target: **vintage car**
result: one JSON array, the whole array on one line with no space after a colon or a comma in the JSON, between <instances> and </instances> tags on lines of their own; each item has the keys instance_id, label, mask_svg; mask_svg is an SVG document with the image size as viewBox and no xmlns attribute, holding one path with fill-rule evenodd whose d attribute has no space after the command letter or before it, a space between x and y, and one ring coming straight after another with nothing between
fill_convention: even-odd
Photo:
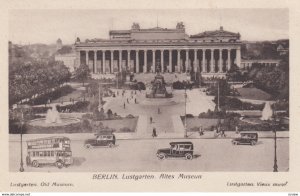
<instances>
[{"instance_id":1,"label":"vintage car","mask_svg":"<svg viewBox=\"0 0 300 196\"><path fill-rule=\"evenodd\" d=\"M97 147L104 146L112 147L115 146L116 140L116 138L114 134L110 133L103 133L101 134L97 134L95 138L91 139L89 139L85 140L84 144L85 148L89 149L93 147Z\"/></svg>"},{"instance_id":2,"label":"vintage car","mask_svg":"<svg viewBox=\"0 0 300 196\"><path fill-rule=\"evenodd\" d=\"M193 158L193 143L191 142L171 142L170 144L170 148L159 149L157 152L157 157L161 160L172 157L175 158L183 158L183 157L188 160L194 159Z\"/></svg>"},{"instance_id":3,"label":"vintage car","mask_svg":"<svg viewBox=\"0 0 300 196\"><path fill-rule=\"evenodd\" d=\"M247 144L254 145L257 143L258 139L258 134L256 133L251 133L247 132L249 133L243 132L245 133L240 133L240 137L233 139L232 142L233 145L243 144Z\"/></svg>"}]
</instances>

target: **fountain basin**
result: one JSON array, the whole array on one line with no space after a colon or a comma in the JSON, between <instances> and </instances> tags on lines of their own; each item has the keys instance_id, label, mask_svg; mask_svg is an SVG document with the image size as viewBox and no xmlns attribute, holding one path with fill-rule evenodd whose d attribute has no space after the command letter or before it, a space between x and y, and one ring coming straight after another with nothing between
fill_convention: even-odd
<instances>
[{"instance_id":1,"label":"fountain basin","mask_svg":"<svg viewBox=\"0 0 300 196\"><path fill-rule=\"evenodd\" d=\"M46 118L40 118L29 121L28 124L32 126L47 127L56 127L63 126L71 124L80 122L80 119L71 117L61 117L60 119L61 121L59 122L47 123Z\"/></svg>"}]
</instances>

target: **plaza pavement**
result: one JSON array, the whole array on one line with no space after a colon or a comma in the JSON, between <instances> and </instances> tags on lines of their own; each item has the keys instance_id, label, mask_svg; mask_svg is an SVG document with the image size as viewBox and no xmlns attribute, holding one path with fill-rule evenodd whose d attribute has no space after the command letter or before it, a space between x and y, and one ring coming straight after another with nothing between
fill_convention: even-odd
<instances>
[{"instance_id":1,"label":"plaza pavement","mask_svg":"<svg viewBox=\"0 0 300 196\"><path fill-rule=\"evenodd\" d=\"M117 138L124 139L152 139L152 131L155 127L157 134L157 138L183 138L185 134L185 129L180 117L184 115L184 90L173 90L174 98L171 100L176 102L176 104L156 106L156 101L153 106L147 102L147 104L143 104L145 100L145 91L137 92L137 94L133 93L133 99L130 94L135 91L127 90L125 91L124 98L121 94L122 90L118 90L114 89L114 92L119 91L119 96L113 98L111 97L105 98L106 103L104 106L105 112L108 108L122 116L125 116L131 114L139 116L139 118L135 134L130 133L116 133ZM187 114L192 114L196 116L201 112L205 112L209 109L214 111L215 105L212 99L214 98L206 95L205 93L198 89L194 89L192 90L187 90ZM196 132L187 132L188 138L209 139L230 139L239 136L233 131L226 131L226 138L218 137L211 131L206 131L202 137ZM272 132L258 132L260 138L274 138L274 133ZM289 131L282 131L277 133L277 137L288 138L289 136ZM153 117L153 123L150 123L150 117ZM161 112L159 115L157 109L160 108ZM134 99L137 99L137 104L134 103ZM127 99L129 100L129 104L127 103ZM125 110L123 104L125 103Z\"/></svg>"},{"instance_id":2,"label":"plaza pavement","mask_svg":"<svg viewBox=\"0 0 300 196\"><path fill-rule=\"evenodd\" d=\"M105 111L109 109L124 117L131 114L139 117L135 133L116 133L117 139L148 139L152 138L152 134L153 128L155 128L158 136L157 138L182 138L185 134L184 126L181 120L180 116L184 116L185 107L184 104L184 90L174 90L173 93L174 97L170 101L171 104L161 105L154 100L153 103L146 101L145 95L146 91L141 91L125 90L124 96L121 95L123 90L117 89L111 89L116 93L117 97L105 97L106 104L103 106ZM197 117L201 112L205 112L209 109L214 110L216 104L212 101L213 97L207 95L199 89L186 90L187 96L187 114L192 114ZM199 136L199 134L195 132L188 132L187 134L189 138L197 138L208 139L221 138L215 136L213 132L206 131L203 136ZM265 138L274 137L274 132L258 132L259 137ZM289 131L283 131L281 132L277 132L277 137L289 137ZM237 137L234 131L226 131L227 138L232 138ZM153 117L153 123L150 123L150 117ZM158 108L162 111L158 114ZM136 98L137 104L133 103ZM64 102L64 106L68 102ZM125 102L125 108L123 107Z\"/></svg>"}]
</instances>

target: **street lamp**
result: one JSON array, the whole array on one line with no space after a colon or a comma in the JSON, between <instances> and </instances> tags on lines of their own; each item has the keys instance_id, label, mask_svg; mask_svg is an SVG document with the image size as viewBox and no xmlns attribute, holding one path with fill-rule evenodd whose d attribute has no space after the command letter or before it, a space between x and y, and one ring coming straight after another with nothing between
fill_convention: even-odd
<instances>
[{"instance_id":1,"label":"street lamp","mask_svg":"<svg viewBox=\"0 0 300 196\"><path fill-rule=\"evenodd\" d=\"M21 136L20 143L21 148L20 148L21 150L21 154L20 152L21 158L20 163L20 167L19 171L22 172L24 172L23 161L23 149L22 145L23 141L22 138L23 130L24 120L23 111L20 112L22 112L21 115L22 113L21 120L21 126L20 133L21 131L20 136Z\"/></svg>"},{"instance_id":2,"label":"street lamp","mask_svg":"<svg viewBox=\"0 0 300 196\"><path fill-rule=\"evenodd\" d=\"M278 172L277 157L277 136L276 127L277 123L276 112L275 107L276 103L274 104L273 113L273 121L274 137L274 161L273 172Z\"/></svg>"},{"instance_id":3,"label":"street lamp","mask_svg":"<svg viewBox=\"0 0 300 196\"><path fill-rule=\"evenodd\" d=\"M187 138L188 137L187 134L187 128L186 113L186 103L187 99L186 101L187 97L186 88L186 83L185 86L185 91L184 95L185 99L185 116L184 120L185 118L184 125L185 133L184 137Z\"/></svg>"}]
</instances>

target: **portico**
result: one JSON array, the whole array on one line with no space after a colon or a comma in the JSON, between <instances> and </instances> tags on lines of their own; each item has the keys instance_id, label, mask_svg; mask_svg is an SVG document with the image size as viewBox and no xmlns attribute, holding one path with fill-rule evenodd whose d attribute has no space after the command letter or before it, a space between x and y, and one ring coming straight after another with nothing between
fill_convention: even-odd
<instances>
[{"instance_id":1,"label":"portico","mask_svg":"<svg viewBox=\"0 0 300 196\"><path fill-rule=\"evenodd\" d=\"M199 72L205 75L212 76L226 73L234 63L239 67L241 63L241 44L239 40L240 36L237 34L224 31L222 27L218 31L205 32L186 38L184 26L177 25L176 29L164 29L159 27L151 29L141 29L133 25L132 29L127 31L110 31L111 39L107 40L89 40L82 42L77 38L75 46L76 50L77 66L84 64L90 68L91 72L100 74L113 73L124 71L139 73L167 72L172 73L195 72ZM144 36L140 39L141 34ZM131 36L126 36L128 34Z\"/></svg>"}]
</instances>

